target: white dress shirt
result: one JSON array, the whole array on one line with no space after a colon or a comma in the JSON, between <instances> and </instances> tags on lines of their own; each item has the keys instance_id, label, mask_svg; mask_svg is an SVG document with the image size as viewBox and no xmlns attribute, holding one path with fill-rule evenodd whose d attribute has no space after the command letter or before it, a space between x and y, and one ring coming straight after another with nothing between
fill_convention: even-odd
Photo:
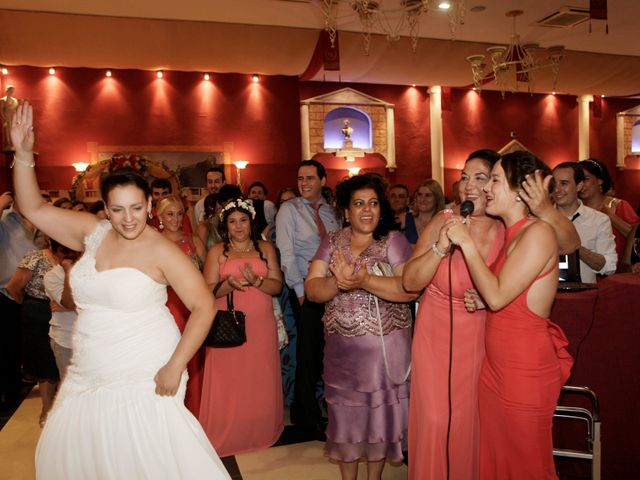
<instances>
[{"instance_id":1,"label":"white dress shirt","mask_svg":"<svg viewBox=\"0 0 640 480\"><path fill-rule=\"evenodd\" d=\"M605 257L605 263L602 269L598 271L592 269L580 259L580 271L582 282L587 283L596 283L596 274L610 275L615 272L618 258L616 251L615 240L612 229L611 221L607 215L592 208L585 206L579 199L579 206L577 210L567 217L572 220L580 237L582 246Z\"/></svg>"}]
</instances>

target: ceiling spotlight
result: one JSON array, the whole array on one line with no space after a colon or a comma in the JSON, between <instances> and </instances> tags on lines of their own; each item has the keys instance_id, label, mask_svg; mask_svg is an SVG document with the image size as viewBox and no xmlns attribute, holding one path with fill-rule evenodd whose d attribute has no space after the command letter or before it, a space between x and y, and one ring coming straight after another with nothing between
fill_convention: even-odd
<instances>
[{"instance_id":1,"label":"ceiling spotlight","mask_svg":"<svg viewBox=\"0 0 640 480\"><path fill-rule=\"evenodd\" d=\"M416 84L414 84L410 85L414 88L416 87Z\"/></svg>"},{"instance_id":2,"label":"ceiling spotlight","mask_svg":"<svg viewBox=\"0 0 640 480\"><path fill-rule=\"evenodd\" d=\"M55 68L51 67L50 69L49 67L48 73L51 75L55 75L56 73L56 72Z\"/></svg>"},{"instance_id":3,"label":"ceiling spotlight","mask_svg":"<svg viewBox=\"0 0 640 480\"><path fill-rule=\"evenodd\" d=\"M7 68L5 67L4 66L1 70L2 75L7 75L9 72Z\"/></svg>"},{"instance_id":4,"label":"ceiling spotlight","mask_svg":"<svg viewBox=\"0 0 640 480\"><path fill-rule=\"evenodd\" d=\"M438 8L441 10L449 10L451 7L451 3L448 1L442 1L438 4Z\"/></svg>"},{"instance_id":5,"label":"ceiling spotlight","mask_svg":"<svg viewBox=\"0 0 640 480\"><path fill-rule=\"evenodd\" d=\"M259 80L259 75L257 74L253 74L252 76L252 80L254 83L258 83L260 79Z\"/></svg>"},{"instance_id":6,"label":"ceiling spotlight","mask_svg":"<svg viewBox=\"0 0 640 480\"><path fill-rule=\"evenodd\" d=\"M105 75L107 77L112 77L112 71L110 70L106 70Z\"/></svg>"},{"instance_id":7,"label":"ceiling spotlight","mask_svg":"<svg viewBox=\"0 0 640 480\"><path fill-rule=\"evenodd\" d=\"M552 91L552 95L556 95L556 92L554 91Z\"/></svg>"},{"instance_id":8,"label":"ceiling spotlight","mask_svg":"<svg viewBox=\"0 0 640 480\"><path fill-rule=\"evenodd\" d=\"M602 93L601 98L605 98L605 95L603 94Z\"/></svg>"},{"instance_id":9,"label":"ceiling spotlight","mask_svg":"<svg viewBox=\"0 0 640 480\"><path fill-rule=\"evenodd\" d=\"M208 73L204 73L203 77L205 81L209 81L210 79L210 74Z\"/></svg>"},{"instance_id":10,"label":"ceiling spotlight","mask_svg":"<svg viewBox=\"0 0 640 480\"><path fill-rule=\"evenodd\" d=\"M162 70L158 70L156 74L156 75L158 79L162 79L164 76L163 72Z\"/></svg>"}]
</instances>

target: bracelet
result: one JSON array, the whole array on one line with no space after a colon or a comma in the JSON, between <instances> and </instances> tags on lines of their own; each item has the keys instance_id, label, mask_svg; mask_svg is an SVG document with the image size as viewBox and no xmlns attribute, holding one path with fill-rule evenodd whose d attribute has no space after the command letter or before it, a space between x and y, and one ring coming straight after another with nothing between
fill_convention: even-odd
<instances>
[{"instance_id":1,"label":"bracelet","mask_svg":"<svg viewBox=\"0 0 640 480\"><path fill-rule=\"evenodd\" d=\"M258 278L259 284L258 282L254 283L254 287L259 288L261 287L264 281L264 277L263 276L259 276Z\"/></svg>"},{"instance_id":2,"label":"bracelet","mask_svg":"<svg viewBox=\"0 0 640 480\"><path fill-rule=\"evenodd\" d=\"M448 253L447 251L443 252L438 249L437 245L437 241L432 244L431 249L435 255L436 254L438 257L442 258L448 255Z\"/></svg>"},{"instance_id":3,"label":"bracelet","mask_svg":"<svg viewBox=\"0 0 640 480\"><path fill-rule=\"evenodd\" d=\"M10 166L10 168L13 168L15 164L18 164L26 167L33 168L35 167L35 162L33 159L31 163L29 163L19 159L14 155L14 157L13 161Z\"/></svg>"}]
</instances>

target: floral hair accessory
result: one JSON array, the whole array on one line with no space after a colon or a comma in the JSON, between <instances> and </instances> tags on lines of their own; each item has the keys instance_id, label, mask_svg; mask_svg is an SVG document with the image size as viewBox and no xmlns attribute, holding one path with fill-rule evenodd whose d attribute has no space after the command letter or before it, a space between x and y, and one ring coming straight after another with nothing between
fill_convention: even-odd
<instances>
[{"instance_id":1,"label":"floral hair accessory","mask_svg":"<svg viewBox=\"0 0 640 480\"><path fill-rule=\"evenodd\" d=\"M249 212L252 220L255 219L256 213L255 209L250 199L241 199L239 198L234 200L229 201L221 211L219 216L221 221L224 221L224 216L226 211L237 208L244 210Z\"/></svg>"}]
</instances>

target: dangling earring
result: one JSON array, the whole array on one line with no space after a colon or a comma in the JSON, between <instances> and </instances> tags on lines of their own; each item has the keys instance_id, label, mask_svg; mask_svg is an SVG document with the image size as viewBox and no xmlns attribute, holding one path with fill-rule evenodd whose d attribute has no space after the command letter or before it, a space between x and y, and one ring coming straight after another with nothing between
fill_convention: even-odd
<instances>
[{"instance_id":1,"label":"dangling earring","mask_svg":"<svg viewBox=\"0 0 640 480\"><path fill-rule=\"evenodd\" d=\"M153 217L152 211L150 209L148 212L148 217L150 221Z\"/></svg>"},{"instance_id":2,"label":"dangling earring","mask_svg":"<svg viewBox=\"0 0 640 480\"><path fill-rule=\"evenodd\" d=\"M162 220L159 220L159 230L163 230L164 228L164 226Z\"/></svg>"}]
</instances>

